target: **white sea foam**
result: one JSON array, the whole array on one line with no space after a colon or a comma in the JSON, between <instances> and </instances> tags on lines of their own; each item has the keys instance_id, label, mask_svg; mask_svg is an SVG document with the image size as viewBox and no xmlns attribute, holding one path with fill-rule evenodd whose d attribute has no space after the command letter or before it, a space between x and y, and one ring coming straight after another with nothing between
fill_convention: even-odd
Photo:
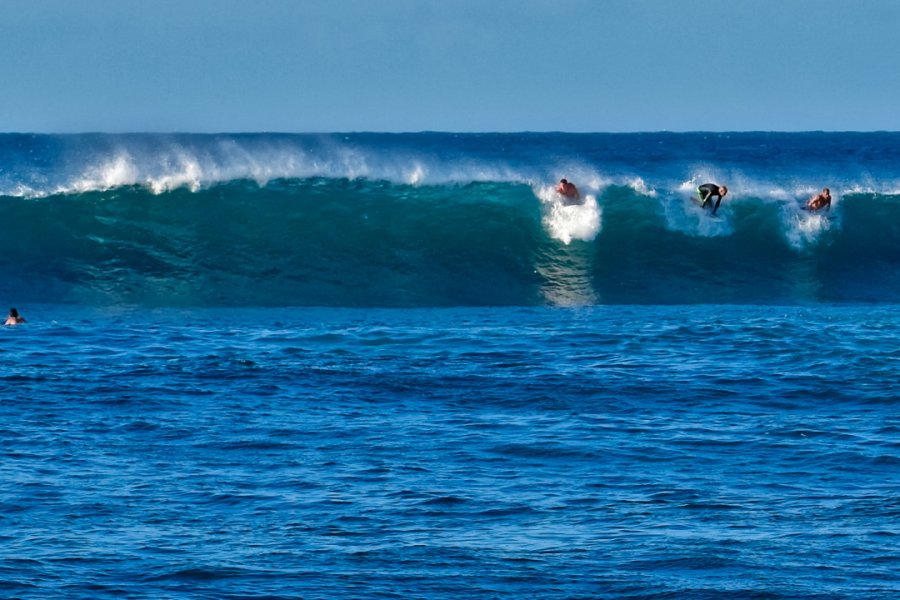
<instances>
[{"instance_id":1,"label":"white sea foam","mask_svg":"<svg viewBox=\"0 0 900 600\"><path fill-rule=\"evenodd\" d=\"M411 169L407 174L405 178L406 183L413 185L419 184L426 179L427 172L423 165L414 162Z\"/></svg>"},{"instance_id":2,"label":"white sea foam","mask_svg":"<svg viewBox=\"0 0 900 600\"><path fill-rule=\"evenodd\" d=\"M784 236L792 248L800 251L816 244L823 234L833 229L836 225L835 208L838 202L838 198L834 198L832 202L832 209L827 212L812 212L803 210L800 204L795 202L785 203L782 208L782 219Z\"/></svg>"},{"instance_id":3,"label":"white sea foam","mask_svg":"<svg viewBox=\"0 0 900 600\"><path fill-rule=\"evenodd\" d=\"M707 237L714 237L728 235L733 232L733 224L721 215L713 217L710 211L701 207L699 203L682 196L668 197L661 202L666 222L667 228L673 231L678 231L692 236Z\"/></svg>"},{"instance_id":4,"label":"white sea foam","mask_svg":"<svg viewBox=\"0 0 900 600\"><path fill-rule=\"evenodd\" d=\"M11 187L12 188L4 189L0 188L0 195L13 197L28 198L42 198L48 196L49 192L45 190L35 188L33 186L21 183L18 183Z\"/></svg>"},{"instance_id":5,"label":"white sea foam","mask_svg":"<svg viewBox=\"0 0 900 600\"><path fill-rule=\"evenodd\" d=\"M304 153L296 148L267 147L250 150L232 140L226 140L217 145L217 157L209 156L204 162L197 161L202 167L202 181L204 185L239 179L252 179L262 187L274 179L290 177L306 177L314 175L315 170L308 162Z\"/></svg>"},{"instance_id":6,"label":"white sea foam","mask_svg":"<svg viewBox=\"0 0 900 600\"><path fill-rule=\"evenodd\" d=\"M628 180L627 185L629 187L634 191L642 195L653 197L657 197L657 192L655 189L648 187L645 181L640 177L636 177Z\"/></svg>"},{"instance_id":7,"label":"white sea foam","mask_svg":"<svg viewBox=\"0 0 900 600\"><path fill-rule=\"evenodd\" d=\"M542 186L535 191L542 204L544 214L543 222L550 236L568 245L574 240L590 241L596 238L601 229L602 211L593 194L585 194L583 203L568 205L564 203L563 197L556 193L553 186Z\"/></svg>"},{"instance_id":8,"label":"white sea foam","mask_svg":"<svg viewBox=\"0 0 900 600\"><path fill-rule=\"evenodd\" d=\"M147 184L153 192L158 194L180 188L187 188L193 191L198 191L209 177L204 175L204 170L197 157L179 149L170 157L166 157L165 168L160 175L147 177Z\"/></svg>"},{"instance_id":9,"label":"white sea foam","mask_svg":"<svg viewBox=\"0 0 900 600\"><path fill-rule=\"evenodd\" d=\"M128 153L122 152L109 159L88 168L76 178L55 190L55 193L79 193L93 191L101 191L137 183L138 170L131 157Z\"/></svg>"}]
</instances>

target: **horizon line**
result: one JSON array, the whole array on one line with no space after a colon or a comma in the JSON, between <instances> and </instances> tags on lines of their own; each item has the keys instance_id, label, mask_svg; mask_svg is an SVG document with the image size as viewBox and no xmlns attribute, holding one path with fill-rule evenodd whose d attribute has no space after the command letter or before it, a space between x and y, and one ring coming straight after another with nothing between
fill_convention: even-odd
<instances>
[{"instance_id":1,"label":"horizon line","mask_svg":"<svg viewBox=\"0 0 900 600\"><path fill-rule=\"evenodd\" d=\"M98 135L251 135L425 135L429 134L458 135L592 135L600 134L613 135L680 134L854 134L900 133L900 130L879 129L863 130L826 130L822 129L800 130L770 130L758 129L736 130L696 130L692 129L678 130L671 129L615 131L517 130L495 130L491 131L426 129L420 130L311 130L303 131L263 130L205 131L175 130L125 130L115 131L93 130L71 131L2 131L0 135L63 136Z\"/></svg>"}]
</instances>

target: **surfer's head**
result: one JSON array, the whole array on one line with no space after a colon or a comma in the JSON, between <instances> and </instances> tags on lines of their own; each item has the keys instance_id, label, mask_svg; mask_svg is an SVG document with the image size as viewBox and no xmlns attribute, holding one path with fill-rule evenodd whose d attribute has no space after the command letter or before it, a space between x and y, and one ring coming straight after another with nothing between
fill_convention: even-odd
<instances>
[{"instance_id":1,"label":"surfer's head","mask_svg":"<svg viewBox=\"0 0 900 600\"><path fill-rule=\"evenodd\" d=\"M720 186L718 190L720 195L724 197L727 194L728 190L726 186Z\"/></svg>"}]
</instances>

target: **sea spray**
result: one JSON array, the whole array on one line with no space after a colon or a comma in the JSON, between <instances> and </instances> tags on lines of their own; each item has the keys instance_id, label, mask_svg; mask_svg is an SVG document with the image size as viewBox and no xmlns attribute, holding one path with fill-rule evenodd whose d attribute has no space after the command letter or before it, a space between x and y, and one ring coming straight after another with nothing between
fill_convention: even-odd
<instances>
[{"instance_id":1,"label":"sea spray","mask_svg":"<svg viewBox=\"0 0 900 600\"><path fill-rule=\"evenodd\" d=\"M592 241L601 230L601 210L594 195L588 194L577 202L559 195L552 186L544 186L535 191L542 204L544 212L543 222L550 236L568 245L574 240Z\"/></svg>"}]
</instances>

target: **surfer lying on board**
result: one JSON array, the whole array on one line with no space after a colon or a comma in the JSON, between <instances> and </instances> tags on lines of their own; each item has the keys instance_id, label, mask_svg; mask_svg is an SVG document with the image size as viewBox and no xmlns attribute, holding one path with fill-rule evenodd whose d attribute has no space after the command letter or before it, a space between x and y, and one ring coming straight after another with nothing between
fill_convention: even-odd
<instances>
[{"instance_id":1,"label":"surfer lying on board","mask_svg":"<svg viewBox=\"0 0 900 600\"><path fill-rule=\"evenodd\" d=\"M831 200L830 190L826 187L822 192L809 199L806 204L806 209L812 211L817 211L823 208L830 210Z\"/></svg>"},{"instance_id":2,"label":"surfer lying on board","mask_svg":"<svg viewBox=\"0 0 900 600\"><path fill-rule=\"evenodd\" d=\"M702 208L706 208L713 196L718 197L711 214L715 215L723 197L727 194L728 190L726 186L720 186L717 184L709 183L698 186L698 192L700 199Z\"/></svg>"},{"instance_id":3,"label":"surfer lying on board","mask_svg":"<svg viewBox=\"0 0 900 600\"><path fill-rule=\"evenodd\" d=\"M568 200L574 201L565 203L568 204L578 203L580 200L580 194L576 186L563 177L557 186L555 191Z\"/></svg>"}]
</instances>

